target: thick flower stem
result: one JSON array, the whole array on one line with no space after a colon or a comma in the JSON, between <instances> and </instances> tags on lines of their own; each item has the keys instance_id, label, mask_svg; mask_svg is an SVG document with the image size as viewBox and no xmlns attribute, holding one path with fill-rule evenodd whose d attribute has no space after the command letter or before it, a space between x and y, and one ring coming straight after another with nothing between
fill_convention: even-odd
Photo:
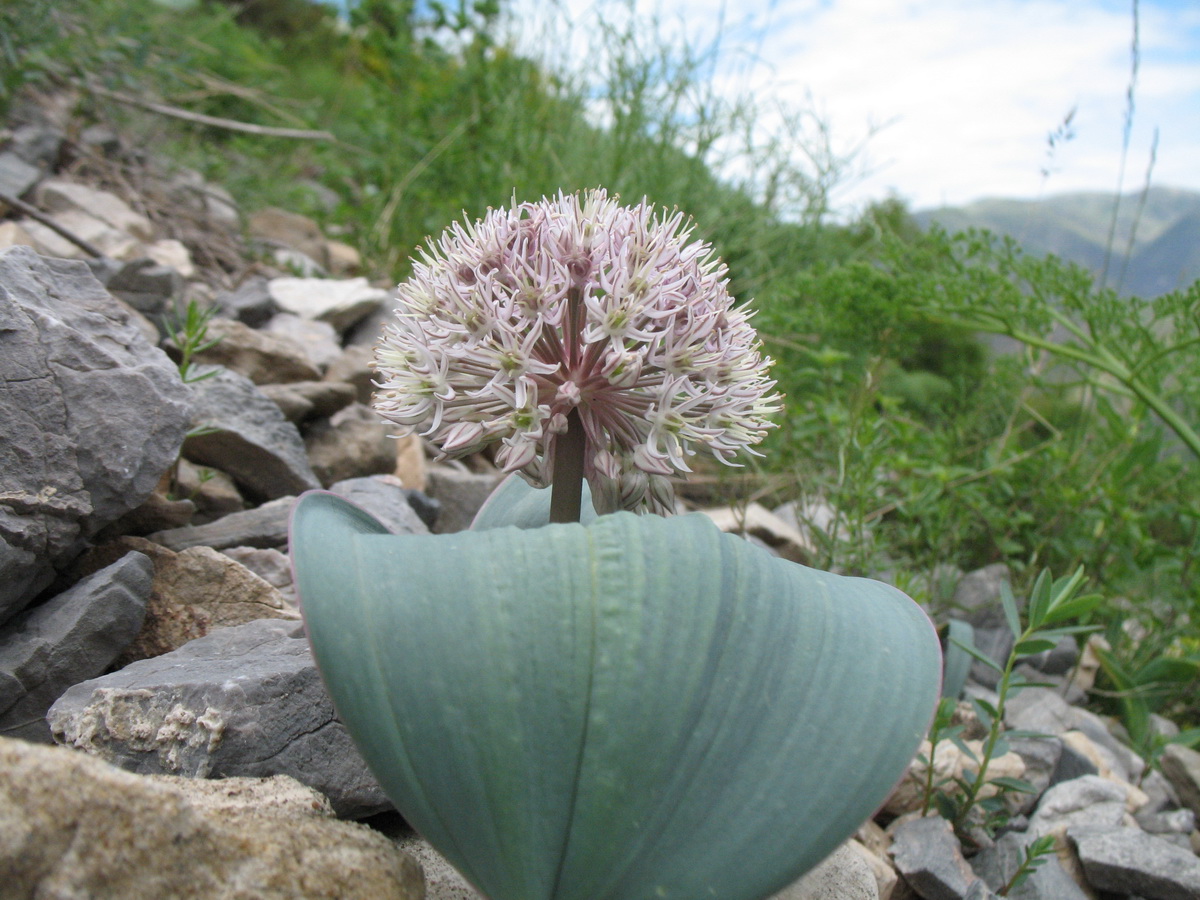
<instances>
[{"instance_id":1,"label":"thick flower stem","mask_svg":"<svg viewBox=\"0 0 1200 900\"><path fill-rule=\"evenodd\" d=\"M580 521L581 503L586 437L577 408L573 408L567 415L567 427L566 432L557 436L552 477L550 523L576 523Z\"/></svg>"}]
</instances>

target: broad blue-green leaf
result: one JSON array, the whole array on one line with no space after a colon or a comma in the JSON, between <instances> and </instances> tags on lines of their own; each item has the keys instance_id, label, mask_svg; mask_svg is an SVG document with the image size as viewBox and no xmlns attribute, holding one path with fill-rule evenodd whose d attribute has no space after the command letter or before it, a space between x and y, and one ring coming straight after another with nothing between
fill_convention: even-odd
<instances>
[{"instance_id":1,"label":"broad blue-green leaf","mask_svg":"<svg viewBox=\"0 0 1200 900\"><path fill-rule=\"evenodd\" d=\"M505 477L488 498L480 509L471 525L471 530L484 530L497 527L512 526L525 529L541 527L549 523L551 490L533 488L519 474L514 473ZM592 504L589 486L585 480L582 486L581 511L580 520L585 526L599 517Z\"/></svg>"},{"instance_id":2,"label":"broad blue-green leaf","mask_svg":"<svg viewBox=\"0 0 1200 900\"><path fill-rule=\"evenodd\" d=\"M830 575L785 562L716 529L706 517L602 516L590 525L551 525L526 531L508 527L446 535L390 536L366 514L329 493L310 493L294 509L291 541L296 577L314 654L334 702L369 765L404 816L491 900L758 900L778 891L828 854L882 803L920 744L937 700L941 661L936 634L921 610L900 592L876 582Z\"/></svg>"}]
</instances>

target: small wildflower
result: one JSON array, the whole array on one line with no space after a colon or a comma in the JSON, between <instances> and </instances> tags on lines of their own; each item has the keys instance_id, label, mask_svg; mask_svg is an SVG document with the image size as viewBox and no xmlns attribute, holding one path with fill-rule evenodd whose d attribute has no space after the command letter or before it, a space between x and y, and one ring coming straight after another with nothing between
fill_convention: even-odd
<instances>
[{"instance_id":1,"label":"small wildflower","mask_svg":"<svg viewBox=\"0 0 1200 900\"><path fill-rule=\"evenodd\" d=\"M398 287L396 319L386 327L376 354L377 392L373 403L382 416L413 431L419 426L446 458L464 456L497 442L496 463L542 488L550 482L557 442L574 410L585 435L583 467L597 510L629 509L668 512L673 502L668 477L691 471L687 461L702 446L727 465L762 439L779 402L748 313L735 307L727 288L727 270L705 242L689 241L691 227L680 212L656 216L648 203L626 208L599 190L491 211L480 222L455 224L420 252L410 279Z\"/></svg>"}]
</instances>

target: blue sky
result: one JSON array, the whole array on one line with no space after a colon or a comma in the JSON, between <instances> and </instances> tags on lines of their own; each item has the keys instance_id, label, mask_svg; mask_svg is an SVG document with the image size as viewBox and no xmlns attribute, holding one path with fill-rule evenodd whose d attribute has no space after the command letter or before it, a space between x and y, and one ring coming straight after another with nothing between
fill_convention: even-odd
<instances>
[{"instance_id":1,"label":"blue sky","mask_svg":"<svg viewBox=\"0 0 1200 900\"><path fill-rule=\"evenodd\" d=\"M704 45L720 33L722 50L717 87L732 94L749 91L766 106L811 107L830 128L835 145L847 148L864 143L866 176L845 184L833 199L849 210L894 193L917 207L962 203L985 196L1032 197L1077 190L1113 191L1118 182L1133 38L1132 0L630 0L642 15L657 15L664 27L686 33L694 44ZM1200 191L1200 0L1141 0L1139 7L1140 60L1124 186L1128 192L1142 185L1158 131L1153 183ZM570 56L586 67L589 23L618 14L627 0L510 0L515 35L539 33L532 23L550 8L562 9L579 25ZM1047 138L1073 109L1072 135L1049 155Z\"/></svg>"}]
</instances>

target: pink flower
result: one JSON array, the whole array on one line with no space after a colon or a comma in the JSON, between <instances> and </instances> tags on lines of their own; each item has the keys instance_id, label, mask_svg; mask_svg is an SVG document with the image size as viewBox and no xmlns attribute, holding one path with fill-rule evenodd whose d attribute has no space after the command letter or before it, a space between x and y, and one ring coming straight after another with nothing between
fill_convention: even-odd
<instances>
[{"instance_id":1,"label":"pink flower","mask_svg":"<svg viewBox=\"0 0 1200 900\"><path fill-rule=\"evenodd\" d=\"M386 327L376 354L376 409L389 420L429 437L446 457L460 457L499 441L496 464L543 488L550 481L557 437L566 431L568 415L575 409L586 437L584 468L597 509L670 510L674 502L667 477L690 471L687 461L701 446L726 465L763 438L779 401L748 312L735 307L727 289L727 270L705 242L689 241L691 226L679 212L657 214L645 201L630 209L598 190L491 211L479 222L453 225L419 254L411 278L398 287L396 320Z\"/></svg>"}]
</instances>

